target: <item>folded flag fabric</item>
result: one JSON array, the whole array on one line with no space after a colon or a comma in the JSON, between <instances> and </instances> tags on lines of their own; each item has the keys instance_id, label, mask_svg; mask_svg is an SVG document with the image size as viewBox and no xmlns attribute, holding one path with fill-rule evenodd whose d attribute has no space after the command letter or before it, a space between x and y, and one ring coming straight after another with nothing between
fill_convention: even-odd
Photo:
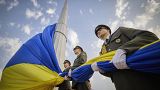
<instances>
[{"instance_id":1,"label":"folded flag fabric","mask_svg":"<svg viewBox=\"0 0 160 90\"><path fill-rule=\"evenodd\" d=\"M145 46L138 50L134 53L131 55L127 57L126 62L129 68L135 70L143 72L153 73L156 74L160 74L160 40L159 40L155 42L146 46ZM106 72L115 71L116 69L113 64L113 63L108 62L110 61L106 61L104 62L98 62L97 64L99 68Z\"/></svg>"},{"instance_id":2,"label":"folded flag fabric","mask_svg":"<svg viewBox=\"0 0 160 90\"><path fill-rule=\"evenodd\" d=\"M131 55L127 57L126 62L129 68L135 70L143 72L153 73L158 74L160 74L160 40L158 40L150 44L144 46ZM96 62L97 62L98 69L99 68L104 72L113 72L117 70L116 68L110 60L112 60L112 58L114 55L116 51L111 51L113 52L109 52L103 55L92 59L87 62L81 66L76 69L72 71L71 77L78 82L83 82L89 79L93 74L94 73L91 67L91 63L92 64Z\"/></svg>"},{"instance_id":3,"label":"folded flag fabric","mask_svg":"<svg viewBox=\"0 0 160 90\"><path fill-rule=\"evenodd\" d=\"M2 78L0 82L0 90L43 90L53 90L53 87L63 82L63 80L65 79L57 74L62 72L59 66L54 49L53 40L56 24L48 26L44 29L43 33L40 33L36 35L29 40L21 46L19 50L16 53L10 60L7 64L3 71L2 76Z\"/></svg>"}]
</instances>

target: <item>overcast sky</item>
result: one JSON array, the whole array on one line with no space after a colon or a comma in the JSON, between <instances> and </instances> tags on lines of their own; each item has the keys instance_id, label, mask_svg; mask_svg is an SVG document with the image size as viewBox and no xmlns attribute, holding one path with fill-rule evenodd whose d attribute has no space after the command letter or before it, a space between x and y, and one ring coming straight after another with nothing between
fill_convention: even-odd
<instances>
[{"instance_id":1,"label":"overcast sky","mask_svg":"<svg viewBox=\"0 0 160 90\"><path fill-rule=\"evenodd\" d=\"M99 40L95 35L94 31L95 27L99 24L105 24L111 27L112 33L120 26L130 27L139 29L148 30L154 33L160 38L160 0L68 0L68 39L66 53L66 59L69 59L72 63L76 57L72 51L74 46L79 45L83 47L84 51L86 51L88 55L88 59L98 56L99 50L100 52L100 47L103 41ZM61 10L63 6L64 0L0 0L0 73L8 61L21 45L30 38L36 34L43 31L43 30L47 25L56 23L59 17ZM103 76L98 73L96 73L91 79L92 86L93 90L115 90L114 86L109 78Z\"/></svg>"}]
</instances>

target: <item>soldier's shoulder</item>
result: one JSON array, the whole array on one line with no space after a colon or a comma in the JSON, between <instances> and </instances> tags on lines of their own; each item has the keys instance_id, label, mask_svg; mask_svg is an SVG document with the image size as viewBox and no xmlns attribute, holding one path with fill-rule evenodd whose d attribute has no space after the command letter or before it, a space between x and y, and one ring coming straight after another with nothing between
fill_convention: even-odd
<instances>
[{"instance_id":1,"label":"soldier's shoulder","mask_svg":"<svg viewBox=\"0 0 160 90\"><path fill-rule=\"evenodd\" d=\"M144 32L144 30L137 29L128 27L119 27L117 30L117 32L123 33L127 33L138 32Z\"/></svg>"},{"instance_id":2,"label":"soldier's shoulder","mask_svg":"<svg viewBox=\"0 0 160 90\"><path fill-rule=\"evenodd\" d=\"M120 27L116 30L120 32L125 31L131 29L127 27L121 27L123 26Z\"/></svg>"},{"instance_id":3,"label":"soldier's shoulder","mask_svg":"<svg viewBox=\"0 0 160 90\"><path fill-rule=\"evenodd\" d=\"M82 55L86 55L86 52L82 52Z\"/></svg>"},{"instance_id":4,"label":"soldier's shoulder","mask_svg":"<svg viewBox=\"0 0 160 90\"><path fill-rule=\"evenodd\" d=\"M86 56L87 55L86 52L82 52L81 55L82 56Z\"/></svg>"}]
</instances>

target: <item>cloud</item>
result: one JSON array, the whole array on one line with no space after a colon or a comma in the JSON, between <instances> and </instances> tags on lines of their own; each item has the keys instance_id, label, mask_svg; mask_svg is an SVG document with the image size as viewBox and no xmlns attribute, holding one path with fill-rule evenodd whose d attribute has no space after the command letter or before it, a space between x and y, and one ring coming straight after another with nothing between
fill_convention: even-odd
<instances>
[{"instance_id":1,"label":"cloud","mask_svg":"<svg viewBox=\"0 0 160 90\"><path fill-rule=\"evenodd\" d=\"M103 41L99 39L95 41L91 44L91 46L94 50L96 48L97 50L97 47L100 51L102 45L104 41ZM95 46L96 46L96 47L95 48Z\"/></svg>"},{"instance_id":2,"label":"cloud","mask_svg":"<svg viewBox=\"0 0 160 90\"><path fill-rule=\"evenodd\" d=\"M20 28L21 26L21 24L17 24L17 28Z\"/></svg>"},{"instance_id":3,"label":"cloud","mask_svg":"<svg viewBox=\"0 0 160 90\"><path fill-rule=\"evenodd\" d=\"M47 14L51 14L51 15L55 14L55 9L49 8L46 12Z\"/></svg>"},{"instance_id":4,"label":"cloud","mask_svg":"<svg viewBox=\"0 0 160 90\"><path fill-rule=\"evenodd\" d=\"M68 34L68 39L71 45L71 47L74 47L79 44L79 41L77 33L73 30L71 29L69 29Z\"/></svg>"},{"instance_id":5,"label":"cloud","mask_svg":"<svg viewBox=\"0 0 160 90\"><path fill-rule=\"evenodd\" d=\"M26 9L26 17L29 18L34 18L36 20L42 16L44 14L42 12L38 10L34 10Z\"/></svg>"},{"instance_id":6,"label":"cloud","mask_svg":"<svg viewBox=\"0 0 160 90\"><path fill-rule=\"evenodd\" d=\"M89 13L94 14L93 10L90 8L89 11Z\"/></svg>"},{"instance_id":7,"label":"cloud","mask_svg":"<svg viewBox=\"0 0 160 90\"><path fill-rule=\"evenodd\" d=\"M135 17L137 18L133 21L136 23L133 23L137 26L135 27L140 27L145 28L149 21L153 20L154 16L158 13L160 12L160 5L159 7L160 3L158 3L154 0L148 0L147 3L147 5L145 7L145 12L142 14Z\"/></svg>"},{"instance_id":8,"label":"cloud","mask_svg":"<svg viewBox=\"0 0 160 90\"><path fill-rule=\"evenodd\" d=\"M148 30L154 33L160 38L160 26L158 25L155 27L150 27Z\"/></svg>"},{"instance_id":9,"label":"cloud","mask_svg":"<svg viewBox=\"0 0 160 90\"><path fill-rule=\"evenodd\" d=\"M73 55L73 48L78 45L79 45L79 39L77 34L73 29L69 28L68 31L67 38L68 36L66 47L65 54L65 58L71 61L71 63L75 62L73 61L76 57L77 56Z\"/></svg>"},{"instance_id":10,"label":"cloud","mask_svg":"<svg viewBox=\"0 0 160 90\"><path fill-rule=\"evenodd\" d=\"M0 50L2 51L0 51L2 54L0 56L1 60L0 61L0 69L2 69L7 62L11 57L11 55L12 57L14 53L19 49L22 44L19 38L14 38L4 37L0 37L0 42L1 40L0 45Z\"/></svg>"},{"instance_id":11,"label":"cloud","mask_svg":"<svg viewBox=\"0 0 160 90\"><path fill-rule=\"evenodd\" d=\"M134 28L135 25L134 24L132 21L126 20L127 21L123 21L123 26L130 27L130 28Z\"/></svg>"},{"instance_id":12,"label":"cloud","mask_svg":"<svg viewBox=\"0 0 160 90\"><path fill-rule=\"evenodd\" d=\"M79 11L82 16L83 14L83 12L80 8L80 11Z\"/></svg>"},{"instance_id":13,"label":"cloud","mask_svg":"<svg viewBox=\"0 0 160 90\"><path fill-rule=\"evenodd\" d=\"M54 0L50 0L46 3L51 4L57 6L59 4Z\"/></svg>"},{"instance_id":14,"label":"cloud","mask_svg":"<svg viewBox=\"0 0 160 90\"><path fill-rule=\"evenodd\" d=\"M133 21L125 20L123 22L124 26L132 27L137 28L147 29L146 28L147 24L152 20L154 19L154 16L160 12L160 3L158 3L154 0L148 0L146 6L143 8L145 8L144 13L141 14L136 16L134 20Z\"/></svg>"},{"instance_id":15,"label":"cloud","mask_svg":"<svg viewBox=\"0 0 160 90\"><path fill-rule=\"evenodd\" d=\"M38 0L31 0L32 4L33 2L34 7L38 7L36 8L40 7L40 6L37 1Z\"/></svg>"},{"instance_id":16,"label":"cloud","mask_svg":"<svg viewBox=\"0 0 160 90\"><path fill-rule=\"evenodd\" d=\"M119 20L114 20L116 21L113 21L110 27L112 31L112 34L118 26L119 22Z\"/></svg>"},{"instance_id":17,"label":"cloud","mask_svg":"<svg viewBox=\"0 0 160 90\"><path fill-rule=\"evenodd\" d=\"M43 25L48 25L50 23L50 19L48 18L42 17L40 21L40 24Z\"/></svg>"},{"instance_id":18,"label":"cloud","mask_svg":"<svg viewBox=\"0 0 160 90\"><path fill-rule=\"evenodd\" d=\"M15 0L11 2L9 6L8 8L7 6L7 9L8 11L12 9L12 8L17 6L19 4L18 0Z\"/></svg>"},{"instance_id":19,"label":"cloud","mask_svg":"<svg viewBox=\"0 0 160 90\"><path fill-rule=\"evenodd\" d=\"M99 56L99 53L101 49L102 45L104 41L103 41L99 39L95 40L92 44L91 42L91 45L90 45L94 52L92 52L92 56Z\"/></svg>"},{"instance_id":20,"label":"cloud","mask_svg":"<svg viewBox=\"0 0 160 90\"><path fill-rule=\"evenodd\" d=\"M126 0L117 0L115 7L116 9L115 17L116 15L118 19L112 22L110 27L112 31L112 34L115 30L115 28L116 30L120 22L126 19L126 14L128 13L124 11L127 9L129 9L128 5L128 1Z\"/></svg>"},{"instance_id":21,"label":"cloud","mask_svg":"<svg viewBox=\"0 0 160 90\"><path fill-rule=\"evenodd\" d=\"M14 22L10 22L9 24L10 26L14 26L16 24Z\"/></svg>"},{"instance_id":22,"label":"cloud","mask_svg":"<svg viewBox=\"0 0 160 90\"><path fill-rule=\"evenodd\" d=\"M98 0L100 2L103 0Z\"/></svg>"},{"instance_id":23,"label":"cloud","mask_svg":"<svg viewBox=\"0 0 160 90\"><path fill-rule=\"evenodd\" d=\"M0 59L0 71L1 69L2 70L8 61L11 57L12 56L13 56L15 52L19 49L22 44L19 38L9 38L7 37L3 38L5 37L0 37L0 42L1 40L0 45L0 53L1 51ZM1 71L0 72L1 74Z\"/></svg>"},{"instance_id":24,"label":"cloud","mask_svg":"<svg viewBox=\"0 0 160 90\"><path fill-rule=\"evenodd\" d=\"M116 15L119 19L123 20L121 19L125 19L126 12L123 11L128 7L128 2L125 0L117 0L116 7L115 5L116 9Z\"/></svg>"},{"instance_id":25,"label":"cloud","mask_svg":"<svg viewBox=\"0 0 160 90\"><path fill-rule=\"evenodd\" d=\"M32 26L31 28L29 25L25 25L22 27L22 31L28 35L30 35L32 30Z\"/></svg>"},{"instance_id":26,"label":"cloud","mask_svg":"<svg viewBox=\"0 0 160 90\"><path fill-rule=\"evenodd\" d=\"M21 24L15 23L16 22L12 22L8 23L9 26L19 28L21 27Z\"/></svg>"}]
</instances>

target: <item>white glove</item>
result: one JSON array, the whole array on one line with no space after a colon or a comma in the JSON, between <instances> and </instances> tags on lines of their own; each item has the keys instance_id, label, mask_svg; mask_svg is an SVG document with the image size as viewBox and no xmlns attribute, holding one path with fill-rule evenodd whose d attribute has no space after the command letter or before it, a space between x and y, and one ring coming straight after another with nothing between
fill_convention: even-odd
<instances>
[{"instance_id":1,"label":"white glove","mask_svg":"<svg viewBox=\"0 0 160 90\"><path fill-rule=\"evenodd\" d=\"M92 64L91 63L91 67L93 71L98 71L102 73L104 73L104 71L100 69L97 65L97 62L96 62Z\"/></svg>"},{"instance_id":2,"label":"white glove","mask_svg":"<svg viewBox=\"0 0 160 90\"><path fill-rule=\"evenodd\" d=\"M117 69L129 69L129 68L126 63L126 54L125 50L119 49L118 49L113 57L111 61Z\"/></svg>"},{"instance_id":3,"label":"white glove","mask_svg":"<svg viewBox=\"0 0 160 90\"><path fill-rule=\"evenodd\" d=\"M69 68L68 76L71 77L72 70L70 69Z\"/></svg>"}]
</instances>

